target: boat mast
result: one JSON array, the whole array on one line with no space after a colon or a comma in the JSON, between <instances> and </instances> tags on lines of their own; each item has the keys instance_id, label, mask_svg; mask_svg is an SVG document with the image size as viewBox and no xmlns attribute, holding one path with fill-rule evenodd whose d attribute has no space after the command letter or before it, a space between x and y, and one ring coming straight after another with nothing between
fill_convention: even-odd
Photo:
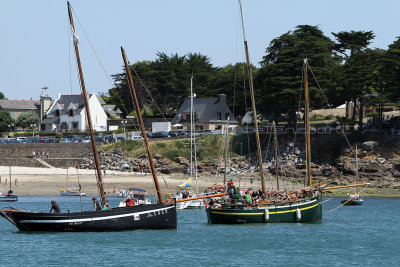
<instances>
[{"instance_id":1,"label":"boat mast","mask_svg":"<svg viewBox=\"0 0 400 267\"><path fill-rule=\"evenodd\" d=\"M308 63L306 58L304 61L304 71L305 91L305 113L306 141L306 151L307 161L306 159L307 168L306 166L307 172L308 186L312 186L311 177L311 156L310 139L310 135L309 114L309 106L308 85L308 78L307 73Z\"/></svg>"},{"instance_id":2,"label":"boat mast","mask_svg":"<svg viewBox=\"0 0 400 267\"><path fill-rule=\"evenodd\" d=\"M358 170L359 166L358 159L358 155L357 144L355 149L356 159L356 184L358 184ZM357 185L356 190L357 194L359 193L359 189Z\"/></svg>"},{"instance_id":3,"label":"boat mast","mask_svg":"<svg viewBox=\"0 0 400 267\"><path fill-rule=\"evenodd\" d=\"M71 6L68 0L67 4L69 17L73 39L74 46L77 63L79 71L80 82L84 100L85 106L86 115L88 123L88 126L90 134L91 142L95 164L97 176L97 184L100 197L102 206L106 206L106 199L103 186L102 175L98 156L97 147L96 148L94 133L91 119L89 106L88 97L86 90L85 85L82 68L80 58L78 46L78 39L75 33L75 29L72 15Z\"/></svg>"},{"instance_id":4,"label":"boat mast","mask_svg":"<svg viewBox=\"0 0 400 267\"><path fill-rule=\"evenodd\" d=\"M280 190L279 183L279 172L278 151L278 145L276 129L275 120L273 123L274 138L275 148L275 160L276 174L277 190Z\"/></svg>"},{"instance_id":5,"label":"boat mast","mask_svg":"<svg viewBox=\"0 0 400 267\"><path fill-rule=\"evenodd\" d=\"M121 50L127 76L130 89L131 89L132 95L134 102L135 109L139 120L142 133L145 143L149 160L151 170L157 193L158 201L159 203L163 202L163 201L160 189L156 172L153 160L147 137L146 132L141 114L133 82L129 67L123 47L121 45Z\"/></svg>"},{"instance_id":6,"label":"boat mast","mask_svg":"<svg viewBox=\"0 0 400 267\"><path fill-rule=\"evenodd\" d=\"M225 167L224 176L224 180L223 184L224 186L227 182L227 166L228 150L228 122L229 118L228 118L225 131L225 150L224 148L225 152L224 156L225 158L224 163Z\"/></svg>"},{"instance_id":7,"label":"boat mast","mask_svg":"<svg viewBox=\"0 0 400 267\"><path fill-rule=\"evenodd\" d=\"M9 169L10 183L10 190L8 191L11 191L12 190L11 185L12 187L11 183L12 185L11 180L11 166L9 163Z\"/></svg>"},{"instance_id":8,"label":"boat mast","mask_svg":"<svg viewBox=\"0 0 400 267\"><path fill-rule=\"evenodd\" d=\"M193 179L193 147L194 145L195 160L196 158L196 144L193 133L194 135L193 127L194 123L193 104L193 72L190 78L190 178ZM196 194L199 194L199 184L197 178L197 164L195 165L196 179Z\"/></svg>"},{"instance_id":9,"label":"boat mast","mask_svg":"<svg viewBox=\"0 0 400 267\"><path fill-rule=\"evenodd\" d=\"M257 147L259 166L261 182L263 195L263 199L265 196L266 190L265 186L265 182L264 178L262 160L261 147L260 142L258 124L258 119L256 111L254 92L253 86L252 69L250 63L248 48L245 29L244 18L243 13L242 4L241 0L239 0L241 15L242 25L244 40L244 44L246 56L247 65L249 78L249 82L251 98L253 112L253 116L255 124L255 131Z\"/></svg>"},{"instance_id":10,"label":"boat mast","mask_svg":"<svg viewBox=\"0 0 400 267\"><path fill-rule=\"evenodd\" d=\"M198 196L199 192L198 181L197 162L197 149L195 133L195 126L194 129L193 127L194 125L194 121L195 121L193 100L194 96L193 91L193 75L192 73L191 82L191 92L192 98L191 96L192 101L191 106L192 104L191 114L192 120L192 124L191 129L193 128L193 129L192 133L193 133L193 141L194 157L195 161L194 166L195 171L196 187L196 193Z\"/></svg>"}]
</instances>

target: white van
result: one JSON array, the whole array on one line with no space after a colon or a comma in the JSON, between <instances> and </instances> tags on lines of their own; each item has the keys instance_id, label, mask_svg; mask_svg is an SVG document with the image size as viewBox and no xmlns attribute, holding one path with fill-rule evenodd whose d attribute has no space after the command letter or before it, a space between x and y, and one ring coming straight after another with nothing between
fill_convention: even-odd
<instances>
[{"instance_id":1,"label":"white van","mask_svg":"<svg viewBox=\"0 0 400 267\"><path fill-rule=\"evenodd\" d=\"M131 136L130 140L139 141L141 141L145 139L141 136Z\"/></svg>"}]
</instances>

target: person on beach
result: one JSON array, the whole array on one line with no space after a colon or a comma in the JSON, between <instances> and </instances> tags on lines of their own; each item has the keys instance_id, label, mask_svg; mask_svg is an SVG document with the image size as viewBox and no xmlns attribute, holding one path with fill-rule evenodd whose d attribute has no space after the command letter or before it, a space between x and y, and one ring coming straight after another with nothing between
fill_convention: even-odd
<instances>
[{"instance_id":1,"label":"person on beach","mask_svg":"<svg viewBox=\"0 0 400 267\"><path fill-rule=\"evenodd\" d=\"M92 200L94 207L95 211L99 210L103 210L102 209L100 204L95 197L93 197Z\"/></svg>"},{"instance_id":2,"label":"person on beach","mask_svg":"<svg viewBox=\"0 0 400 267\"><path fill-rule=\"evenodd\" d=\"M54 213L60 213L61 211L59 206L56 201L52 200L51 202L52 206L49 212L50 214L54 209Z\"/></svg>"},{"instance_id":3,"label":"person on beach","mask_svg":"<svg viewBox=\"0 0 400 267\"><path fill-rule=\"evenodd\" d=\"M15 186L18 186L18 181L16 177L15 180Z\"/></svg>"}]
</instances>

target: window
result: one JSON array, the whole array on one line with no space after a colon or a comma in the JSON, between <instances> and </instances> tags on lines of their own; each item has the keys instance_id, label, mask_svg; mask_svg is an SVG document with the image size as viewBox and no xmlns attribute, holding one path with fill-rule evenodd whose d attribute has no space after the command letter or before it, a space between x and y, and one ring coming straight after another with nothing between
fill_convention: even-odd
<instances>
[{"instance_id":1,"label":"window","mask_svg":"<svg viewBox=\"0 0 400 267\"><path fill-rule=\"evenodd\" d=\"M228 120L229 118L229 113L225 113L225 120Z\"/></svg>"},{"instance_id":2,"label":"window","mask_svg":"<svg viewBox=\"0 0 400 267\"><path fill-rule=\"evenodd\" d=\"M221 112L217 112L217 120L221 120L222 116Z\"/></svg>"},{"instance_id":3,"label":"window","mask_svg":"<svg viewBox=\"0 0 400 267\"><path fill-rule=\"evenodd\" d=\"M60 115L60 110L55 110L54 113L55 116L59 117Z\"/></svg>"},{"instance_id":4,"label":"window","mask_svg":"<svg viewBox=\"0 0 400 267\"><path fill-rule=\"evenodd\" d=\"M186 114L186 121L191 121L190 116L190 114Z\"/></svg>"},{"instance_id":5,"label":"window","mask_svg":"<svg viewBox=\"0 0 400 267\"><path fill-rule=\"evenodd\" d=\"M195 125L195 130L203 130L203 125Z\"/></svg>"},{"instance_id":6,"label":"window","mask_svg":"<svg viewBox=\"0 0 400 267\"><path fill-rule=\"evenodd\" d=\"M78 128L78 122L72 122L72 128L73 130L77 130Z\"/></svg>"},{"instance_id":7,"label":"window","mask_svg":"<svg viewBox=\"0 0 400 267\"><path fill-rule=\"evenodd\" d=\"M215 125L215 130L221 130L222 129L222 125Z\"/></svg>"},{"instance_id":8,"label":"window","mask_svg":"<svg viewBox=\"0 0 400 267\"><path fill-rule=\"evenodd\" d=\"M74 116L75 115L75 111L71 109L70 111L69 109L69 116Z\"/></svg>"}]
</instances>

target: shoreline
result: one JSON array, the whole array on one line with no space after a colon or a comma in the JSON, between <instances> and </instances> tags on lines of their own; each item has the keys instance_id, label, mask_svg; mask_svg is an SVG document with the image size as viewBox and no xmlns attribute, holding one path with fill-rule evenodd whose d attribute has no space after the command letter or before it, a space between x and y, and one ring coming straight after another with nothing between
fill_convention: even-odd
<instances>
[{"instance_id":1,"label":"shoreline","mask_svg":"<svg viewBox=\"0 0 400 267\"><path fill-rule=\"evenodd\" d=\"M12 189L17 196L55 196L60 195L60 188L66 188L68 179L68 187L77 187L80 182L82 189L88 196L93 195L98 195L97 185L94 170L68 168L45 168L23 167L11 167L11 171ZM146 174L116 171L107 171L103 181L105 192L109 195L114 195L120 188L130 188L135 187L145 189L149 195L156 195L153 179L151 174ZM184 183L190 176L182 174L166 175L158 174L159 185L163 195L176 193L178 185ZM360 194L364 197L400 197L400 189L368 187ZM204 176L200 175L198 181L199 193L201 193L210 186L215 183L222 184L223 175ZM1 186L4 195L9 189L9 166L0 166ZM349 193L355 193L355 188L326 191L322 195L326 197L344 197ZM236 184L246 187L259 188L259 180L250 185L248 177L242 177L240 181L235 181ZM294 185L287 181L282 181L282 188L286 188L291 189L295 187L301 188L301 185ZM273 181L266 181L268 188L275 186ZM192 180L192 190L195 191L196 186L196 182ZM17 187L15 184L15 177L17 180Z\"/></svg>"}]
</instances>

